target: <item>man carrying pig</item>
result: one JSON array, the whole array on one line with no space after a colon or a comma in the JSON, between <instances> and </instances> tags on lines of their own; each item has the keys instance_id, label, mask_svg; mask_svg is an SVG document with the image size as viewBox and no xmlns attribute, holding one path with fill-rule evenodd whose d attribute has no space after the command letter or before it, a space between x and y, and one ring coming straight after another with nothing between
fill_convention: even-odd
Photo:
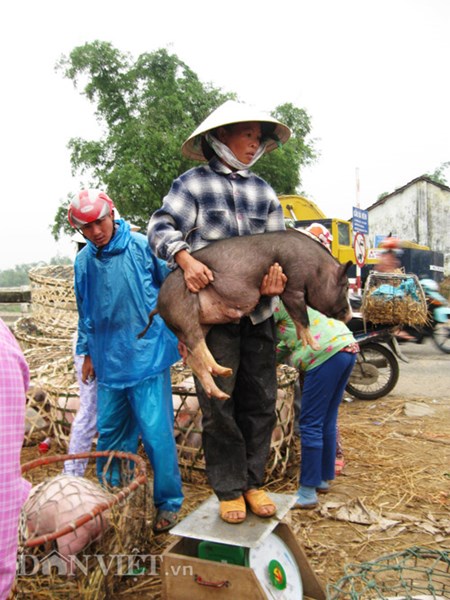
<instances>
[{"instance_id":1,"label":"man carrying pig","mask_svg":"<svg viewBox=\"0 0 450 600\"><path fill-rule=\"evenodd\" d=\"M151 216L148 232L149 243L157 256L168 261L169 267L183 269L186 287L195 294L213 281L212 272L207 266L193 257L191 253L217 240L285 229L282 209L274 190L263 180L248 170L263 155L290 139L290 129L273 118L241 103L227 101L207 117L181 147L185 157L209 162L188 171L175 180L161 207ZM221 389L231 397L226 400L208 397L197 380L196 387L203 418L203 443L208 479L220 502L220 517L228 523L240 523L246 519L246 506L259 517L272 517L276 511L274 503L262 489L266 461L270 450L271 433L276 421L275 410L277 387L275 346L276 337L273 319L274 298L263 297L253 313L237 322L212 326L207 336L207 345L218 363L231 367L233 373L230 378L218 378ZM286 279L278 265L273 265L263 281L261 291L267 296L275 296L283 291ZM243 256L241 261L250 261L253 257Z\"/></svg>"},{"instance_id":2,"label":"man carrying pig","mask_svg":"<svg viewBox=\"0 0 450 600\"><path fill-rule=\"evenodd\" d=\"M165 263L153 255L144 235L130 231L130 225L122 219L114 220L114 203L103 191L86 188L71 200L68 214L69 222L84 235L88 243L77 255L75 261L75 292L79 316L76 354L84 357L82 372L83 381L96 377L98 382L97 409L98 450L115 450L136 453L140 434L154 473L154 504L157 512L153 527L155 533L166 531L176 523L183 498L182 489L173 430L173 412L170 373L170 366L179 359L176 337L169 331L161 319L140 341L136 337L146 323L148 311L155 306L160 285L170 271ZM117 486L121 483L117 463L105 474L109 485ZM97 474L101 484L104 479L103 469L106 459L98 459Z\"/></svg>"}]
</instances>

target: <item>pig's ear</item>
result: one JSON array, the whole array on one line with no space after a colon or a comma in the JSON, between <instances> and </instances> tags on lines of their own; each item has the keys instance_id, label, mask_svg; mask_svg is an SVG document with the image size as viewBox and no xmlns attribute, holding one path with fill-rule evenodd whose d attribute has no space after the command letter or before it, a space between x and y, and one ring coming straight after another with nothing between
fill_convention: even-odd
<instances>
[{"instance_id":1,"label":"pig's ear","mask_svg":"<svg viewBox=\"0 0 450 600\"><path fill-rule=\"evenodd\" d=\"M341 265L339 270L338 281L339 283L343 284L347 282L347 273L349 269L352 265L352 261L348 260L347 263Z\"/></svg>"}]
</instances>

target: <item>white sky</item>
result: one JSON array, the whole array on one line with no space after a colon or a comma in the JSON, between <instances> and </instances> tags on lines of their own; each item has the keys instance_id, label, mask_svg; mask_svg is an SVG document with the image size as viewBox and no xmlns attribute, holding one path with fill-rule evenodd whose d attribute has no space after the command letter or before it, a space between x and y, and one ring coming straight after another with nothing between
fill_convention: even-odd
<instances>
[{"instance_id":1,"label":"white sky","mask_svg":"<svg viewBox=\"0 0 450 600\"><path fill-rule=\"evenodd\" d=\"M307 110L312 119L312 135L321 154L316 164L303 172L303 190L330 217L349 218L358 198L362 209L371 205L382 192L390 192L426 172L431 172L450 159L450 89L449 80L450 46L450 1L444 0L229 0L221 3L202 0L126 0L20 0L3 4L0 14L1 132L2 199L1 203L0 270L24 263L50 259L58 253L74 256L69 238L57 245L48 231L60 200L79 188L79 180L71 177L67 143L71 137L96 138L97 132L93 107L61 74L54 71L56 61L75 47L97 39L110 42L119 50L136 56L163 47L179 56L202 80L238 94L239 99L269 110L286 101ZM355 189L358 170L360 183L359 196Z\"/></svg>"}]
</instances>

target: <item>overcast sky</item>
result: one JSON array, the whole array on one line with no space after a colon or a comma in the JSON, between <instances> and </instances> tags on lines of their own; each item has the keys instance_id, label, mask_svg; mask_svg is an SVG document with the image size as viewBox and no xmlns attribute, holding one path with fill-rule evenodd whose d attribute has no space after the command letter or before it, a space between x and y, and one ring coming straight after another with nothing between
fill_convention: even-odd
<instances>
[{"instance_id":1,"label":"overcast sky","mask_svg":"<svg viewBox=\"0 0 450 600\"><path fill-rule=\"evenodd\" d=\"M317 163L303 172L303 191L329 216L349 219L358 199L362 209L368 207L384 192L389 192L450 160L450 100L449 69L450 47L450 0L279 0L234 0L213 3L202 0L167 0L160 2L145 0L25 0L5 3L1 9L0 62L2 82L1 129L2 199L1 203L0 270L24 263L50 259L58 253L74 256L70 241L57 245L48 231L60 201L79 187L79 180L71 176L67 143L71 137L94 138L98 130L93 116L94 108L54 67L58 59L75 47L94 40L109 41L121 52L130 52L134 57L163 47L174 53L204 81L236 94L242 100L268 110L288 101L310 113L313 133L320 156ZM360 184L357 195L357 172Z\"/></svg>"}]
</instances>

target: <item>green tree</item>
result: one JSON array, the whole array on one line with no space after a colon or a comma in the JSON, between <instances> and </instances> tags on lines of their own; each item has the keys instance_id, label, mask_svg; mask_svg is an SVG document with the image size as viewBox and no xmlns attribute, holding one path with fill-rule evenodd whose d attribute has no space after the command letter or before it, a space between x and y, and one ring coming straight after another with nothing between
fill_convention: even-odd
<instances>
[{"instance_id":1,"label":"green tree","mask_svg":"<svg viewBox=\"0 0 450 600\"><path fill-rule=\"evenodd\" d=\"M81 175L87 180L85 185L107 189L122 215L134 223L145 228L151 213L159 207L174 178L197 163L185 159L180 152L181 144L210 112L229 98L236 99L235 95L202 83L191 69L176 56L163 49L140 55L135 62L130 55L121 53L108 42L95 41L76 48L67 56L62 56L56 67L67 78L95 105L95 113L104 133L99 140L70 139L72 173ZM300 181L299 168L314 159L314 149L305 140L310 130L309 116L304 111L287 104L277 108L277 116L293 128L294 136L281 151L272 153L263 159L257 171L271 183L278 193L292 192ZM67 214L68 196L58 210L51 230L57 240L61 230L68 231Z\"/></svg>"},{"instance_id":2,"label":"green tree","mask_svg":"<svg viewBox=\"0 0 450 600\"><path fill-rule=\"evenodd\" d=\"M70 265L74 262L73 261L70 257L57 255L57 256L52 257L50 260L49 265L53 266L66 265Z\"/></svg>"},{"instance_id":3,"label":"green tree","mask_svg":"<svg viewBox=\"0 0 450 600\"><path fill-rule=\"evenodd\" d=\"M24 285L29 285L30 281L29 278L28 273L32 268L39 267L45 264L41 262L36 263L22 264L17 265L13 268L0 271L0 287L16 287Z\"/></svg>"},{"instance_id":4,"label":"green tree","mask_svg":"<svg viewBox=\"0 0 450 600\"><path fill-rule=\"evenodd\" d=\"M44 261L39 261L39 262L19 264L12 268L3 270L0 270L0 287L16 287L24 285L29 285L30 282L29 277L29 271L33 269L48 266ZM68 257L59 255L51 258L48 264L52 266L73 264L73 260Z\"/></svg>"},{"instance_id":5,"label":"green tree","mask_svg":"<svg viewBox=\"0 0 450 600\"><path fill-rule=\"evenodd\" d=\"M261 158L252 169L256 173L269 182L278 194L289 194L300 193L301 179L301 168L315 161L316 155L313 144L307 141L311 128L310 117L304 109L296 108L289 102L278 107L272 115L291 128L292 135L289 141L283 146L277 150Z\"/></svg>"},{"instance_id":6,"label":"green tree","mask_svg":"<svg viewBox=\"0 0 450 600\"><path fill-rule=\"evenodd\" d=\"M434 172L430 174L425 174L426 177L437 183L444 185L448 185L447 179L445 173L450 166L450 161L448 162L443 162L440 166L436 168Z\"/></svg>"}]
</instances>

